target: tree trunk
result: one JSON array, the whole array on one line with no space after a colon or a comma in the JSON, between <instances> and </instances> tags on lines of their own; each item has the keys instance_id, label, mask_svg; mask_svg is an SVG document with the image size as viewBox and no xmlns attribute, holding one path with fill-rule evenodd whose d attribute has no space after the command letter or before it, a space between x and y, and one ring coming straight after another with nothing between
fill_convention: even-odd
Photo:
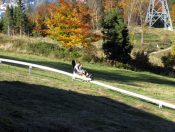
<instances>
[{"instance_id":1,"label":"tree trunk","mask_svg":"<svg viewBox=\"0 0 175 132\"><path fill-rule=\"evenodd\" d=\"M98 8L96 8L96 30L98 30Z\"/></svg>"},{"instance_id":2,"label":"tree trunk","mask_svg":"<svg viewBox=\"0 0 175 132\"><path fill-rule=\"evenodd\" d=\"M142 26L141 38L141 43L143 46L144 42L144 33L143 28Z\"/></svg>"},{"instance_id":3,"label":"tree trunk","mask_svg":"<svg viewBox=\"0 0 175 132\"><path fill-rule=\"evenodd\" d=\"M8 37L10 35L9 30L9 24L8 26L7 33Z\"/></svg>"},{"instance_id":4,"label":"tree trunk","mask_svg":"<svg viewBox=\"0 0 175 132\"><path fill-rule=\"evenodd\" d=\"M131 4L129 13L128 14L128 26L129 28L130 24L132 16L133 9L134 5L134 0Z\"/></svg>"},{"instance_id":5,"label":"tree trunk","mask_svg":"<svg viewBox=\"0 0 175 132\"><path fill-rule=\"evenodd\" d=\"M22 35L22 27L20 25L20 38Z\"/></svg>"}]
</instances>

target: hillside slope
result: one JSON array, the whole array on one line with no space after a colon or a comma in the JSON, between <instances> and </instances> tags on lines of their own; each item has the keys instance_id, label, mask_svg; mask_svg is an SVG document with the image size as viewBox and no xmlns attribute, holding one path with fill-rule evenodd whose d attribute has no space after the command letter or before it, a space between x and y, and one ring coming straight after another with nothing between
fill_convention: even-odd
<instances>
[{"instance_id":1,"label":"hillside slope","mask_svg":"<svg viewBox=\"0 0 175 132\"><path fill-rule=\"evenodd\" d=\"M1 103L0 112L1 117L0 120L0 131L13 131L17 132L24 131L28 131L35 132L33 131L52 132L56 131L67 132L83 132L87 131L112 132L120 131L137 132L175 132L175 111L164 108L159 110L157 106L108 90L102 88L91 84L79 81L72 81L71 78L59 74L33 69L32 74L29 76L27 67L18 67L4 64L0 64L0 105ZM39 63L52 66L52 67L63 68L67 71L71 71L71 65L66 62L63 63L61 60L56 60L52 59L52 61L48 58L34 56L30 55L10 53L1 51L0 54L7 57L13 57L17 59L22 58L29 61L35 61ZM117 78L114 82L114 77L110 77L104 81L112 84L116 84ZM174 80L168 81L166 90L168 91L168 85L172 90L171 85ZM103 70L101 74L96 72L96 78L100 80L99 76L105 74ZM152 82L155 81L154 75L146 75L153 79ZM126 81L118 77L118 78L122 82L128 83ZM148 84L152 81L147 80L144 85ZM136 73L138 76L142 74L145 77L144 73ZM133 83L138 80L133 78ZM103 66L98 66L99 70ZM129 76L130 72L129 70L127 74ZM111 71L112 67L107 70ZM164 80L165 84L168 80ZM124 70L120 71L124 73ZM117 73L119 77L119 73ZM129 78L127 78L129 82Z\"/></svg>"}]
</instances>

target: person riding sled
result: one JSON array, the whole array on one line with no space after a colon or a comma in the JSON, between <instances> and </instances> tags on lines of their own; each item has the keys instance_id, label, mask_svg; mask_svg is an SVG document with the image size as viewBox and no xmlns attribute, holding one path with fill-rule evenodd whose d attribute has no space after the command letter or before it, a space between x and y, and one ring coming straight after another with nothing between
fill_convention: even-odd
<instances>
[{"instance_id":1,"label":"person riding sled","mask_svg":"<svg viewBox=\"0 0 175 132\"><path fill-rule=\"evenodd\" d=\"M74 67L73 70L73 74L77 74L81 76L83 76L87 78L91 78L92 80L92 74L89 74L85 69L84 71L83 66L79 61L78 63L74 63L74 59L72 62L72 66Z\"/></svg>"}]
</instances>

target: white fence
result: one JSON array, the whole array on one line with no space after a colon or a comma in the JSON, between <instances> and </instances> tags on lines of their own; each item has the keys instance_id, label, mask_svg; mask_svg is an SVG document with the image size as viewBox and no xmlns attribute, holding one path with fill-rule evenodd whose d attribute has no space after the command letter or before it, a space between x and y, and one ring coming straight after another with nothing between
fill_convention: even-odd
<instances>
[{"instance_id":1,"label":"white fence","mask_svg":"<svg viewBox=\"0 0 175 132\"><path fill-rule=\"evenodd\" d=\"M126 95L136 98L149 102L155 104L159 106L159 108L163 107L163 106L168 108L175 109L175 105L173 104L168 103L160 100L155 99L142 95L135 93L125 90L122 89L117 87L112 86L96 81L91 81L89 82L103 87L104 87L104 88L113 90ZM0 58L0 63L4 62L9 63L22 65L30 67L29 68L29 73L31 73L32 68L38 68L44 70L50 71L63 74L71 77L73 77L75 76L71 73L66 72L61 70L56 69L45 66L35 64L19 61L7 59Z\"/></svg>"}]
</instances>

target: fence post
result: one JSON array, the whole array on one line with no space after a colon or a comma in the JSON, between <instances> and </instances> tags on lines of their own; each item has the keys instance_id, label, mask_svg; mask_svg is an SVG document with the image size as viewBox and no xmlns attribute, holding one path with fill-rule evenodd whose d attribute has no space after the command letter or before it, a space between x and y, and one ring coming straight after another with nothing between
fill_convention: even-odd
<instances>
[{"instance_id":1,"label":"fence post","mask_svg":"<svg viewBox=\"0 0 175 132\"><path fill-rule=\"evenodd\" d=\"M29 74L31 74L32 68L32 66L29 66Z\"/></svg>"},{"instance_id":2,"label":"fence post","mask_svg":"<svg viewBox=\"0 0 175 132\"><path fill-rule=\"evenodd\" d=\"M159 109L163 108L162 107L162 104L159 104Z\"/></svg>"}]
</instances>

